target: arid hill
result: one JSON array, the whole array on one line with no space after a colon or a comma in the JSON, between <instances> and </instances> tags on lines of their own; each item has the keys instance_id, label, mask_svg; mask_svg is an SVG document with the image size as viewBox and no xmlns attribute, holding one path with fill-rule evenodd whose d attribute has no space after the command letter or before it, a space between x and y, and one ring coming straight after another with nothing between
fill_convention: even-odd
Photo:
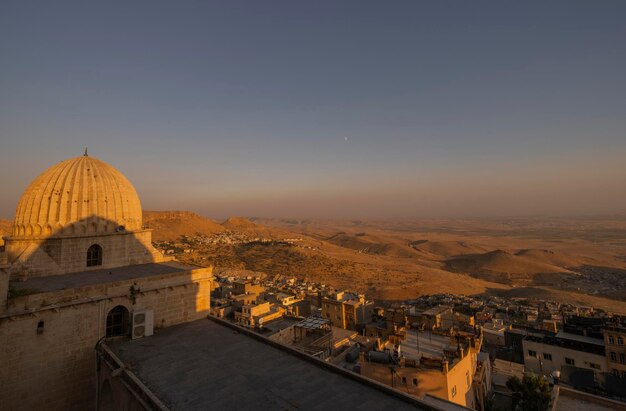
<instances>
[{"instance_id":1,"label":"arid hill","mask_svg":"<svg viewBox=\"0 0 626 411\"><path fill-rule=\"evenodd\" d=\"M509 284L521 281L532 281L536 275L541 274L561 273L568 271L564 268L534 259L529 253L521 254L513 254L500 249L481 254L467 255L450 259L446 261L445 268L450 271L463 273L467 273L478 278Z\"/></svg>"},{"instance_id":2,"label":"arid hill","mask_svg":"<svg viewBox=\"0 0 626 411\"><path fill-rule=\"evenodd\" d=\"M192 235L201 234L209 236L226 230L223 226L216 222L191 212L183 211L144 211L143 214L144 225L153 230L153 240L158 241L174 241L183 235Z\"/></svg>"},{"instance_id":3,"label":"arid hill","mask_svg":"<svg viewBox=\"0 0 626 411\"><path fill-rule=\"evenodd\" d=\"M195 244L191 253L183 253L177 257L189 263L213 265L217 273L224 270L242 270L295 276L325 283L338 288L348 288L364 292L378 300L410 299L421 294L449 292L457 294L505 294L517 292L532 297L534 292L538 296L565 302L576 302L626 314L626 277L622 274L626 268L626 229L618 222L613 229L611 222L549 221L464 221L458 220L392 221L288 220L231 218L220 224L193 213L179 212L145 212L145 221L154 231L154 239L176 239L181 235L225 233L245 234L249 237L299 240L268 243Z\"/></svg>"},{"instance_id":4,"label":"arid hill","mask_svg":"<svg viewBox=\"0 0 626 411\"><path fill-rule=\"evenodd\" d=\"M563 268L580 266L580 265L593 263L593 259L572 255L568 253L542 249L524 249L516 252L515 255L521 257L532 259L533 261L563 267Z\"/></svg>"},{"instance_id":5,"label":"arid hill","mask_svg":"<svg viewBox=\"0 0 626 411\"><path fill-rule=\"evenodd\" d=\"M354 235L349 235L344 232L340 232L325 239L326 242L342 247L350 249L366 254L375 254L384 255L392 257L405 258L415 257L416 253L409 247L396 244L389 242L382 241L378 238L373 238L365 233L357 233Z\"/></svg>"},{"instance_id":6,"label":"arid hill","mask_svg":"<svg viewBox=\"0 0 626 411\"><path fill-rule=\"evenodd\" d=\"M266 229L261 225L253 222L243 217L238 217L234 216L229 218L222 223L221 224L223 227L232 231L243 231L259 229Z\"/></svg>"},{"instance_id":7,"label":"arid hill","mask_svg":"<svg viewBox=\"0 0 626 411\"><path fill-rule=\"evenodd\" d=\"M253 237L282 238L291 234L279 229L270 228L255 223L245 218L239 217L232 217L221 223L188 211L143 211L144 225L153 230L153 241L173 241L177 240L184 235L188 236L201 235L211 236L226 231L243 234Z\"/></svg>"},{"instance_id":8,"label":"arid hill","mask_svg":"<svg viewBox=\"0 0 626 411\"><path fill-rule=\"evenodd\" d=\"M483 253L488 251L486 248L466 241L438 241L426 240L411 241L410 246L417 250L445 257L452 257L462 255Z\"/></svg>"}]
</instances>

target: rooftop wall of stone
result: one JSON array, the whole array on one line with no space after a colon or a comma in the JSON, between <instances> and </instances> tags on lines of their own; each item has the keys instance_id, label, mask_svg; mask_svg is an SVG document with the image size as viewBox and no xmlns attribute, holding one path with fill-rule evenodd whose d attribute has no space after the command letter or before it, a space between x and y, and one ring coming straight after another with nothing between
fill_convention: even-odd
<instances>
[{"instance_id":1,"label":"rooftop wall of stone","mask_svg":"<svg viewBox=\"0 0 626 411\"><path fill-rule=\"evenodd\" d=\"M7 309L0 317L7 317L28 314L44 310L53 310L61 307L85 303L94 303L100 300L135 293L144 293L160 289L182 286L189 286L199 281L212 278L212 267L205 268L168 262L170 263L153 263L85 273L74 273L60 276L39 278L21 282L11 282L11 291L12 297L8 301Z\"/></svg>"}]
</instances>

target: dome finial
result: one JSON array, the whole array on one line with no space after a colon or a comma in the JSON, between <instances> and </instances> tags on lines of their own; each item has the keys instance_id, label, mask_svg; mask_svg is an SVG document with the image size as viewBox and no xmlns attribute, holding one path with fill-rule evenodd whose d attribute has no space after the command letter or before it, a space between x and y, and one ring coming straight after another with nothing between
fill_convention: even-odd
<instances>
[{"instance_id":1,"label":"dome finial","mask_svg":"<svg viewBox=\"0 0 626 411\"><path fill-rule=\"evenodd\" d=\"M85 147L84 156L88 156L88 149L89 148Z\"/></svg>"}]
</instances>

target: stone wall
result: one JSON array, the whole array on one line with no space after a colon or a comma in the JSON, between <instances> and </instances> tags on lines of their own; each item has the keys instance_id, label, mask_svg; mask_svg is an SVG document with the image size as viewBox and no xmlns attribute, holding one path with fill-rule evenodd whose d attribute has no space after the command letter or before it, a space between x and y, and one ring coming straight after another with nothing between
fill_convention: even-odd
<instances>
[{"instance_id":1,"label":"stone wall","mask_svg":"<svg viewBox=\"0 0 626 411\"><path fill-rule=\"evenodd\" d=\"M53 237L38 239L32 239L8 238L6 248L7 259L10 264L14 264L11 274L12 279L23 277L28 278L118 267L145 263L162 261L164 257L151 245L151 233L148 229L134 232L113 233L105 235L69 237ZM103 250L102 265L90 267L86 267L87 250L93 243L101 246Z\"/></svg>"},{"instance_id":2,"label":"stone wall","mask_svg":"<svg viewBox=\"0 0 626 411\"><path fill-rule=\"evenodd\" d=\"M198 269L160 276L156 276L60 291L34 294L9 300L9 310L0 317L0 400L3 410L78 410L95 409L96 377L94 346L105 334L106 316L111 309L119 305L125 306L130 312L147 309L154 310L155 333L160 328L206 317L209 313L211 269ZM140 291L131 292L131 286Z\"/></svg>"}]
</instances>

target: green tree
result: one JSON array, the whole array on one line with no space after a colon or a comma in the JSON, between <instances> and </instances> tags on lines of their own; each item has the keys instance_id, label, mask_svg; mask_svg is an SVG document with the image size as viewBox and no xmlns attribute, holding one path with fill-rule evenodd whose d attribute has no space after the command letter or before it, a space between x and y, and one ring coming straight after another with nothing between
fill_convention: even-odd
<instances>
[{"instance_id":1,"label":"green tree","mask_svg":"<svg viewBox=\"0 0 626 411\"><path fill-rule=\"evenodd\" d=\"M551 402L551 394L552 390L546 378L530 373L523 376L522 380L514 376L508 379L506 386L513 392L512 399L513 410L536 411L547 411Z\"/></svg>"}]
</instances>

